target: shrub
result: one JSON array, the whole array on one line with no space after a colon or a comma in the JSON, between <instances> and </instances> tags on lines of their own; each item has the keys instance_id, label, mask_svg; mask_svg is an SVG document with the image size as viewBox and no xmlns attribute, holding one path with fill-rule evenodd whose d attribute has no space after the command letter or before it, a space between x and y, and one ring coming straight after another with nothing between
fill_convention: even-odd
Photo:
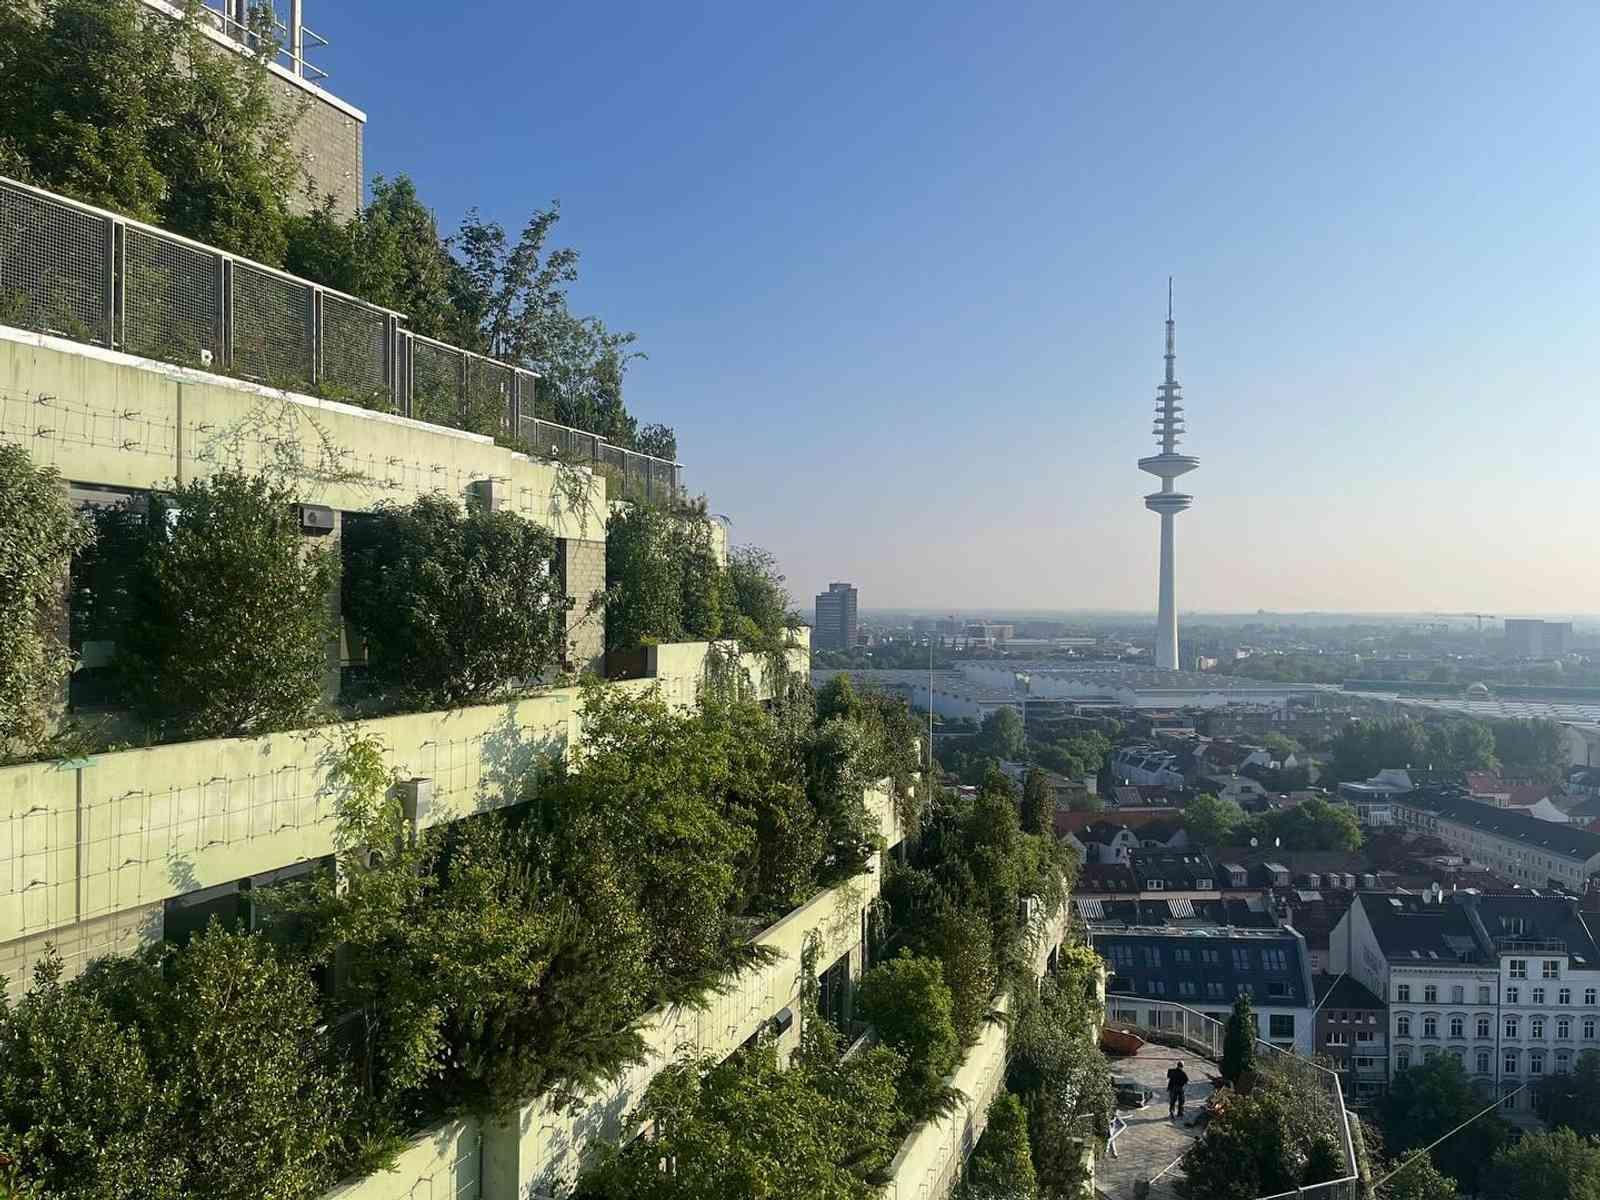
<instances>
[{"instance_id":1,"label":"shrub","mask_svg":"<svg viewBox=\"0 0 1600 1200\"><path fill-rule=\"evenodd\" d=\"M193 738L253 735L307 725L319 705L335 628L328 600L339 566L330 550L307 544L300 531L295 498L283 485L229 471L150 497L147 512L126 505L98 511L96 544L81 566L86 592L77 599L95 636L116 642L115 666L132 708L161 735Z\"/></svg>"},{"instance_id":2,"label":"shrub","mask_svg":"<svg viewBox=\"0 0 1600 1200\"><path fill-rule=\"evenodd\" d=\"M22 447L0 445L0 760L10 751L26 754L37 750L49 736L52 714L58 707L63 684L71 665L70 653L56 630L71 556L87 539L86 525L73 511L59 476L51 467L35 467Z\"/></svg>"},{"instance_id":3,"label":"shrub","mask_svg":"<svg viewBox=\"0 0 1600 1200\"><path fill-rule=\"evenodd\" d=\"M1256 1035L1255 1018L1249 998L1241 994L1235 1001L1224 1031L1224 1045L1220 1068L1221 1079L1230 1084L1236 1084L1254 1071L1256 1063Z\"/></svg>"},{"instance_id":4,"label":"shrub","mask_svg":"<svg viewBox=\"0 0 1600 1200\"><path fill-rule=\"evenodd\" d=\"M799 622L799 615L792 610L793 600L784 585L785 577L778 571L776 559L769 551L753 545L732 548L729 552L727 566L726 611L723 621L724 630L748 641L779 639L786 629Z\"/></svg>"},{"instance_id":5,"label":"shrub","mask_svg":"<svg viewBox=\"0 0 1600 1200\"><path fill-rule=\"evenodd\" d=\"M606 546L607 603L606 608L606 645L608 650L630 649L648 643L714 639L722 635L726 580L713 548L710 520L702 505L671 509L635 504L623 506L608 520Z\"/></svg>"},{"instance_id":6,"label":"shrub","mask_svg":"<svg viewBox=\"0 0 1600 1200\"><path fill-rule=\"evenodd\" d=\"M898 1084L901 1106L912 1120L923 1120L948 1110L954 1098L943 1080L958 1064L961 1049L953 1015L953 1001L938 961L902 952L899 956L868 971L860 981L857 997L862 1016L873 1024L883 1044L905 1056Z\"/></svg>"},{"instance_id":7,"label":"shrub","mask_svg":"<svg viewBox=\"0 0 1600 1200\"><path fill-rule=\"evenodd\" d=\"M955 1200L1031 1200L1038 1195L1038 1186L1031 1154L1026 1114L1020 1101L1013 1095L1003 1092L989 1105L986 1128L966 1166Z\"/></svg>"},{"instance_id":8,"label":"shrub","mask_svg":"<svg viewBox=\"0 0 1600 1200\"><path fill-rule=\"evenodd\" d=\"M511 512L463 511L453 500L435 495L422 497L406 508L383 509L367 518L349 521L345 542L344 613L368 642L370 679L393 697L417 706L450 706L487 700L512 685L535 678L560 659L565 647L565 616L571 606L554 566L555 542L551 532Z\"/></svg>"}]
</instances>

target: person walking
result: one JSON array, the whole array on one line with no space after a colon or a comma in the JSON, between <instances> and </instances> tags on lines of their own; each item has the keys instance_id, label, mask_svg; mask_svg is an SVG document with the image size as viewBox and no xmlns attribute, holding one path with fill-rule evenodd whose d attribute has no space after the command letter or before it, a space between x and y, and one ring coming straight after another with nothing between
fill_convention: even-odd
<instances>
[{"instance_id":1,"label":"person walking","mask_svg":"<svg viewBox=\"0 0 1600 1200\"><path fill-rule=\"evenodd\" d=\"M1167 1072L1167 1080L1169 1100L1169 1118L1175 1117L1180 1118L1184 1115L1185 1090L1189 1079L1183 1068L1183 1063L1179 1061Z\"/></svg>"}]
</instances>

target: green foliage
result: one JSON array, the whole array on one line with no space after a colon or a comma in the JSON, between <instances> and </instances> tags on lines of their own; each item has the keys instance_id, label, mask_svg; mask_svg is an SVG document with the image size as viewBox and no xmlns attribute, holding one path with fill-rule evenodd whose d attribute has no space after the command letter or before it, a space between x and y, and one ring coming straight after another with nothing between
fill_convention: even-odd
<instances>
[{"instance_id":1,"label":"green foliage","mask_svg":"<svg viewBox=\"0 0 1600 1200\"><path fill-rule=\"evenodd\" d=\"M1533 1104L1540 1117L1551 1127L1564 1126L1584 1136L1600 1136L1600 1051L1586 1050L1579 1054L1572 1071L1549 1074L1536 1082Z\"/></svg>"},{"instance_id":2,"label":"green foliage","mask_svg":"<svg viewBox=\"0 0 1600 1200\"><path fill-rule=\"evenodd\" d=\"M615 512L607 522L606 571L608 594L605 616L607 650L625 650L649 643L715 639L723 633L723 617L728 605L725 572L715 556L710 522L701 507L673 510L641 505L627 505Z\"/></svg>"},{"instance_id":3,"label":"green foliage","mask_svg":"<svg viewBox=\"0 0 1600 1200\"><path fill-rule=\"evenodd\" d=\"M1256 1070L1256 1033L1255 1016L1248 996L1242 994L1236 998L1225 1028L1223 1055L1220 1064L1220 1074L1224 1081L1235 1085Z\"/></svg>"},{"instance_id":4,"label":"green foliage","mask_svg":"<svg viewBox=\"0 0 1600 1200\"><path fill-rule=\"evenodd\" d=\"M1035 767L1028 771L1023 786L1021 821L1023 831L1030 834L1053 834L1054 827L1055 793L1042 769Z\"/></svg>"},{"instance_id":5,"label":"green foliage","mask_svg":"<svg viewBox=\"0 0 1600 1200\"><path fill-rule=\"evenodd\" d=\"M1343 805L1336 805L1314 797L1294 807L1270 812L1258 823L1259 835L1264 845L1268 839L1276 839L1285 850L1331 850L1354 851L1362 845L1363 835L1353 809Z\"/></svg>"},{"instance_id":6,"label":"green foliage","mask_svg":"<svg viewBox=\"0 0 1600 1200\"><path fill-rule=\"evenodd\" d=\"M1198 796L1188 802L1182 810L1182 820L1191 843L1198 846L1210 847L1230 844L1236 833L1245 827L1248 818L1241 806L1235 801L1206 793Z\"/></svg>"},{"instance_id":7,"label":"green foliage","mask_svg":"<svg viewBox=\"0 0 1600 1200\"><path fill-rule=\"evenodd\" d=\"M203 1197L292 1199L315 1195L335 1182L347 1151L351 1092L326 1065L314 985L303 973L277 960L266 939L213 928L182 950L161 946L137 958L112 962L71 983L61 983L59 961L46 959L32 987L13 1007L0 1006L0 1129L9 1130L25 1173L51 1195L169 1200Z\"/></svg>"},{"instance_id":8,"label":"green foliage","mask_svg":"<svg viewBox=\"0 0 1600 1200\"><path fill-rule=\"evenodd\" d=\"M880 1191L872 1181L893 1159L900 1116L894 1100L899 1056L878 1046L839 1061L835 1055L799 1055L786 1071L779 1066L775 1048L767 1042L719 1064L712 1061L673 1064L656 1076L642 1105L628 1118L631 1129L648 1125L651 1132L624 1145L606 1148L578 1183L573 1200L869 1200Z\"/></svg>"},{"instance_id":9,"label":"green foliage","mask_svg":"<svg viewBox=\"0 0 1600 1200\"><path fill-rule=\"evenodd\" d=\"M22 173L33 182L273 265L283 262L288 202L304 175L289 136L301 113L274 104L272 82L261 57L226 52L212 45L193 16L177 21L154 17L138 0L46 0L39 4L6 5L0 20L0 112L7 113L4 160L8 173Z\"/></svg>"},{"instance_id":10,"label":"green foliage","mask_svg":"<svg viewBox=\"0 0 1600 1200\"><path fill-rule=\"evenodd\" d=\"M1274 731L1266 734L1262 740L1263 745L1275 760L1281 761L1292 755L1298 755L1302 753L1302 747L1296 740L1280 732Z\"/></svg>"},{"instance_id":11,"label":"green foliage","mask_svg":"<svg viewBox=\"0 0 1600 1200\"><path fill-rule=\"evenodd\" d=\"M415 708L439 708L487 700L514 686L534 680L563 657L567 611L571 606L554 565L555 540L548 530L512 512L467 511L443 495L429 495L404 508L382 508L370 517L350 520L345 539L344 613L368 641L370 679L387 693Z\"/></svg>"},{"instance_id":12,"label":"green foliage","mask_svg":"<svg viewBox=\"0 0 1600 1200\"><path fill-rule=\"evenodd\" d=\"M952 993L945 983L939 961L902 951L900 955L871 969L862 977L857 994L859 1012L874 1026L883 1044L899 1053L905 1060L897 1082L900 1106L914 1122L950 1111L957 1098L943 1081L959 1062L962 1046L954 1023Z\"/></svg>"},{"instance_id":13,"label":"green foliage","mask_svg":"<svg viewBox=\"0 0 1600 1200\"><path fill-rule=\"evenodd\" d=\"M751 545L731 548L728 555L725 600L727 606L722 623L724 630L744 643L780 638L786 630L799 624L799 615L793 609L793 601L785 586L785 579L771 553L759 547Z\"/></svg>"},{"instance_id":14,"label":"green foliage","mask_svg":"<svg viewBox=\"0 0 1600 1200\"><path fill-rule=\"evenodd\" d=\"M223 472L150 498L146 512L126 504L95 512L96 541L79 566L83 591L73 600L90 635L116 643L115 666L133 710L161 736L191 738L253 735L307 725L319 705L335 628L328 598L339 573L333 553L301 538L294 496L286 486L259 477Z\"/></svg>"},{"instance_id":15,"label":"green foliage","mask_svg":"<svg viewBox=\"0 0 1600 1200\"><path fill-rule=\"evenodd\" d=\"M965 1167L961 1183L955 1195L958 1200L1031 1200L1038 1195L1038 1186L1030 1149L1027 1115L1020 1101L1012 1094L1001 1092L990 1105L987 1114L987 1126Z\"/></svg>"},{"instance_id":16,"label":"green foliage","mask_svg":"<svg viewBox=\"0 0 1600 1200\"><path fill-rule=\"evenodd\" d=\"M1597 1200L1600 1196L1600 1143L1562 1127L1556 1131L1526 1134L1515 1143L1498 1151L1487 1173L1484 1192L1494 1200Z\"/></svg>"},{"instance_id":17,"label":"green foliage","mask_svg":"<svg viewBox=\"0 0 1600 1200\"><path fill-rule=\"evenodd\" d=\"M1490 723L1494 741L1494 754L1501 762L1504 771L1508 777L1530 778L1542 783L1556 783L1564 777L1567 761L1562 727L1558 722L1540 718L1518 719L1497 719Z\"/></svg>"},{"instance_id":18,"label":"green foliage","mask_svg":"<svg viewBox=\"0 0 1600 1200\"><path fill-rule=\"evenodd\" d=\"M1439 1171L1425 1151L1391 1163L1385 1172L1400 1168L1383 1187L1386 1200L1455 1200L1459 1193L1455 1180Z\"/></svg>"},{"instance_id":19,"label":"green foliage","mask_svg":"<svg viewBox=\"0 0 1600 1200\"><path fill-rule=\"evenodd\" d=\"M995 710L984 718L977 741L978 747L982 752L1002 760L1016 760L1021 758L1025 747L1025 739L1022 719L1015 709L1004 707Z\"/></svg>"},{"instance_id":20,"label":"green foliage","mask_svg":"<svg viewBox=\"0 0 1600 1200\"><path fill-rule=\"evenodd\" d=\"M1428 1145L1472 1117L1485 1105L1460 1061L1441 1053L1398 1073L1380 1104L1380 1122L1386 1144L1397 1158ZM1492 1111L1474 1121L1470 1137L1450 1137L1432 1151L1434 1163L1467 1191L1476 1191L1491 1157L1507 1141L1511 1127Z\"/></svg>"},{"instance_id":21,"label":"green foliage","mask_svg":"<svg viewBox=\"0 0 1600 1200\"><path fill-rule=\"evenodd\" d=\"M1340 1127L1345 1117L1331 1103L1331 1098L1309 1078L1274 1068L1258 1072L1248 1093L1230 1092L1181 1163L1188 1195L1209 1200L1245 1200L1285 1192L1342 1177L1346 1171Z\"/></svg>"},{"instance_id":22,"label":"green foliage","mask_svg":"<svg viewBox=\"0 0 1600 1200\"><path fill-rule=\"evenodd\" d=\"M59 708L65 679L71 668L71 657L58 631L70 556L84 544L88 529L69 503L64 484L53 468L35 466L21 446L0 445L0 761L12 753L24 756L41 748L49 736L52 717Z\"/></svg>"}]
</instances>

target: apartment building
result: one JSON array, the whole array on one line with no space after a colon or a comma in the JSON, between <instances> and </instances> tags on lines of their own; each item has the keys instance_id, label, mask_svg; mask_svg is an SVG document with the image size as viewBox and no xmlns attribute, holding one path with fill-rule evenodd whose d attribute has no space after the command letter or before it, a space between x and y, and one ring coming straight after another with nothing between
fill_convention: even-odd
<instances>
[{"instance_id":1,"label":"apartment building","mask_svg":"<svg viewBox=\"0 0 1600 1200\"><path fill-rule=\"evenodd\" d=\"M1431 786L1393 798L1396 821L1401 827L1437 837L1456 853L1507 880L1532 887L1558 886L1580 892L1589 878L1600 870L1600 833L1471 800L1461 787Z\"/></svg>"},{"instance_id":2,"label":"apartment building","mask_svg":"<svg viewBox=\"0 0 1600 1200\"><path fill-rule=\"evenodd\" d=\"M1315 1044L1317 1053L1331 1061L1343 1077L1342 1085L1347 1096L1374 1096L1386 1089L1388 1077L1388 1019L1386 1002L1347 973L1335 975L1320 973L1312 977L1316 1000Z\"/></svg>"},{"instance_id":3,"label":"apartment building","mask_svg":"<svg viewBox=\"0 0 1600 1200\"><path fill-rule=\"evenodd\" d=\"M1600 1049L1600 948L1576 902L1565 897L1445 895L1435 892L1425 898L1409 894L1361 893L1332 935L1333 969L1347 974L1388 1005L1389 1077L1439 1053L1452 1054L1488 1093L1501 1096L1509 1110L1528 1107L1527 1087L1546 1074L1567 1070L1583 1050Z\"/></svg>"}]
</instances>

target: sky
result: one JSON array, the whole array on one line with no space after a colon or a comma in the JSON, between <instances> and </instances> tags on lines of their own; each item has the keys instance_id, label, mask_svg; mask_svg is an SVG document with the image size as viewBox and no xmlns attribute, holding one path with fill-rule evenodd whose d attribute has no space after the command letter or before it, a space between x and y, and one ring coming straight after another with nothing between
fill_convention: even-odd
<instances>
[{"instance_id":1,"label":"sky","mask_svg":"<svg viewBox=\"0 0 1600 1200\"><path fill-rule=\"evenodd\" d=\"M1600 313L1600 175L1593 80L1600 75L1600 9L1582 5L1347 4L621 4L308 0L305 20L333 43L319 55L332 91L367 111L367 175L409 173L446 228L473 206L512 229L554 198L563 206L558 239L583 253L573 306L640 335L627 401L641 419L674 425L688 484L731 522L731 539L771 549L803 610L831 579L855 582L864 607L1154 610L1158 520L1140 501L1158 482L1140 472L1161 363L1167 275L1174 276L1179 380L1184 384L1194 507L1177 519L1179 611L1600 612L1594 333Z\"/></svg>"}]
</instances>

